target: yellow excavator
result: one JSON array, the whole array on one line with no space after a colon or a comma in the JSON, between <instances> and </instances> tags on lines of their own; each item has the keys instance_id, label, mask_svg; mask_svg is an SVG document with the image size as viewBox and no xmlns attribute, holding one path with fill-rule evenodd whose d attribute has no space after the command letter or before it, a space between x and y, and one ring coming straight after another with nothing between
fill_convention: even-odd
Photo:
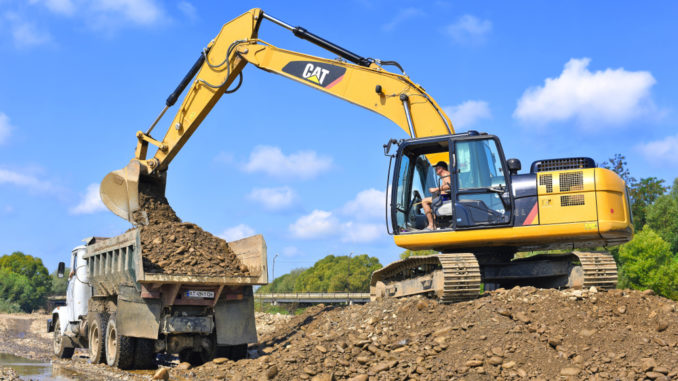
<instances>
[{"instance_id":1,"label":"yellow excavator","mask_svg":"<svg viewBox=\"0 0 678 381\"><path fill-rule=\"evenodd\" d=\"M434 99L408 77L397 62L359 56L300 27L294 27L258 9L252 9L224 25L214 40L210 42L167 101L164 109L146 132L138 131L135 155L126 167L108 174L100 184L101 199L112 212L138 226L149 223L139 204L139 183L154 183L163 193L169 164L224 93L233 93L242 83L242 72L247 63L335 96L385 116L408 133L410 139L390 140L383 148L389 159L389 192L386 197L387 229L398 246L412 250L432 249L440 254L411 257L391 264L375 272L371 280L372 299L423 294L436 297L446 303L478 297L482 285L487 289L524 284L546 287L589 287L611 288L616 285L617 271L612 255L605 252L574 252L562 254L535 255L519 259L514 258L515 252L608 246L627 242L633 234L629 200L625 182L612 171L597 167L591 158L571 158L542 160L532 163L529 173L517 174L522 165L518 159L506 160L499 138L475 131L456 133L448 117ZM289 30L294 34L337 55L337 59L327 59L278 48L258 38L259 26L265 20ZM189 84L190 88L162 139L153 138L151 133L169 107L173 105ZM149 144L157 147L153 157L148 157ZM446 175L436 174L437 165L444 167ZM389 72L385 66L396 67L401 73Z\"/></svg>"}]
</instances>

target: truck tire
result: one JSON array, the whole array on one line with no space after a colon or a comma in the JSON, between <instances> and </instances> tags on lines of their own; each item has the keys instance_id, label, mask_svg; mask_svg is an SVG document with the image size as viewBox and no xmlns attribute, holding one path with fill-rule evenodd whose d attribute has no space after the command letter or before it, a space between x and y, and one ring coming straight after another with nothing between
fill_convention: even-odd
<instances>
[{"instance_id":1,"label":"truck tire","mask_svg":"<svg viewBox=\"0 0 678 381\"><path fill-rule=\"evenodd\" d=\"M180 361L185 362L189 362L193 366L199 366L214 359L216 351L216 336L213 334L207 338L203 339L204 341L200 348L193 348L199 350L184 349L179 355Z\"/></svg>"},{"instance_id":2,"label":"truck tire","mask_svg":"<svg viewBox=\"0 0 678 381\"><path fill-rule=\"evenodd\" d=\"M134 362L134 367L137 369L154 369L157 367L155 363L155 351L154 340L150 339L136 338L136 344Z\"/></svg>"},{"instance_id":3,"label":"truck tire","mask_svg":"<svg viewBox=\"0 0 678 381\"><path fill-rule=\"evenodd\" d=\"M75 348L71 347L66 347L66 341L63 337L60 332L60 325L58 317L57 317L54 324L53 341L53 352L56 357L62 359L68 359L72 358Z\"/></svg>"},{"instance_id":4,"label":"truck tire","mask_svg":"<svg viewBox=\"0 0 678 381\"><path fill-rule=\"evenodd\" d=\"M117 326L115 313L110 315L106 329L105 341L106 353L106 361L109 366L116 367L126 370L134 367L135 339L132 337L120 335Z\"/></svg>"},{"instance_id":5,"label":"truck tire","mask_svg":"<svg viewBox=\"0 0 678 381\"><path fill-rule=\"evenodd\" d=\"M225 357L233 361L236 361L247 357L247 350L248 344L239 344L241 345L219 346L217 348L216 356L221 357Z\"/></svg>"},{"instance_id":6,"label":"truck tire","mask_svg":"<svg viewBox=\"0 0 678 381\"><path fill-rule=\"evenodd\" d=\"M94 313L90 326L88 334L89 362L93 364L97 364L105 362L105 350L104 335L106 331L108 316L102 313Z\"/></svg>"}]
</instances>

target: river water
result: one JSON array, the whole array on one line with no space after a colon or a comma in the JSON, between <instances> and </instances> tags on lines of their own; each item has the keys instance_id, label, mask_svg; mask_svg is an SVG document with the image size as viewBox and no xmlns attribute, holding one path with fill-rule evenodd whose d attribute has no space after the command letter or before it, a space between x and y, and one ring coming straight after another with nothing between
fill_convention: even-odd
<instances>
[{"instance_id":1,"label":"river water","mask_svg":"<svg viewBox=\"0 0 678 381\"><path fill-rule=\"evenodd\" d=\"M8 354L0 353L0 367L10 367L16 371L22 380L43 381L67 381L82 380L75 373L57 366L53 367L51 363L37 360L32 360Z\"/></svg>"}]
</instances>

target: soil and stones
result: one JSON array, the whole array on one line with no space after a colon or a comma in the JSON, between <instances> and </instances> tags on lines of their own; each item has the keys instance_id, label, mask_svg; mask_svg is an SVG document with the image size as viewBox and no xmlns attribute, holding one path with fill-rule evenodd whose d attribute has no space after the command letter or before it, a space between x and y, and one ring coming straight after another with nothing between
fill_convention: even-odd
<instances>
[{"instance_id":1,"label":"soil and stones","mask_svg":"<svg viewBox=\"0 0 678 381\"><path fill-rule=\"evenodd\" d=\"M447 305L423 298L378 301L364 305L342 306L314 306L297 316L289 318L273 315L257 314L259 344L249 345L249 359L235 361L217 358L201 366L181 370L174 364L160 364L161 368L169 367L169 380L230 380L448 380L678 380L678 307L676 302L647 292L624 290L601 292L593 290L545 290L524 287L490 292L473 301ZM44 332L45 315L0 315L0 351L36 358L50 357L50 334ZM126 372L101 364L87 364L86 352L78 350L73 361L52 359L54 364L88 375L86 379L97 380L121 379L136 380L149 379L156 370Z\"/></svg>"},{"instance_id":2,"label":"soil and stones","mask_svg":"<svg viewBox=\"0 0 678 381\"><path fill-rule=\"evenodd\" d=\"M140 233L144 271L151 273L159 273L181 275L245 276L249 274L248 268L236 257L226 241L205 231L195 224L188 222L182 222L170 205L164 195L162 188L150 182L140 182L139 193L140 211L145 211L148 219L148 225L140 227Z\"/></svg>"},{"instance_id":3,"label":"soil and stones","mask_svg":"<svg viewBox=\"0 0 678 381\"><path fill-rule=\"evenodd\" d=\"M542 290L531 287L492 291L474 301L445 305L423 298L379 301L366 304L340 307L316 306L286 322L281 322L275 332L261 336L258 346L250 346L251 358L235 362L218 360L186 371L171 370L173 376L201 379L248 380L272 379L281 380L605 380L678 380L678 314L676 302L640 291L620 290L601 292L594 290Z\"/></svg>"}]
</instances>

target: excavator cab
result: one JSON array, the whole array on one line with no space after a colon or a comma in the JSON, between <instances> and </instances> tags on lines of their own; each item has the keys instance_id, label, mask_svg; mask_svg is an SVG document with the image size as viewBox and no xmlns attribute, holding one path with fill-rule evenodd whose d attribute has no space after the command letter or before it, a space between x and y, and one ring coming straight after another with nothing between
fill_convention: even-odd
<instances>
[{"instance_id":1,"label":"excavator cab","mask_svg":"<svg viewBox=\"0 0 678 381\"><path fill-rule=\"evenodd\" d=\"M423 208L422 201L428 197L432 198L435 231L449 231L511 225L512 220L513 200L510 190L510 176L507 176L508 168L499 139L495 136L471 131L466 133L408 140L402 143L397 151L392 193L391 221L394 227L394 234L422 233L428 224ZM435 174L433 166L440 161L448 163L450 191L432 194L431 189L438 188L446 181Z\"/></svg>"}]
</instances>

